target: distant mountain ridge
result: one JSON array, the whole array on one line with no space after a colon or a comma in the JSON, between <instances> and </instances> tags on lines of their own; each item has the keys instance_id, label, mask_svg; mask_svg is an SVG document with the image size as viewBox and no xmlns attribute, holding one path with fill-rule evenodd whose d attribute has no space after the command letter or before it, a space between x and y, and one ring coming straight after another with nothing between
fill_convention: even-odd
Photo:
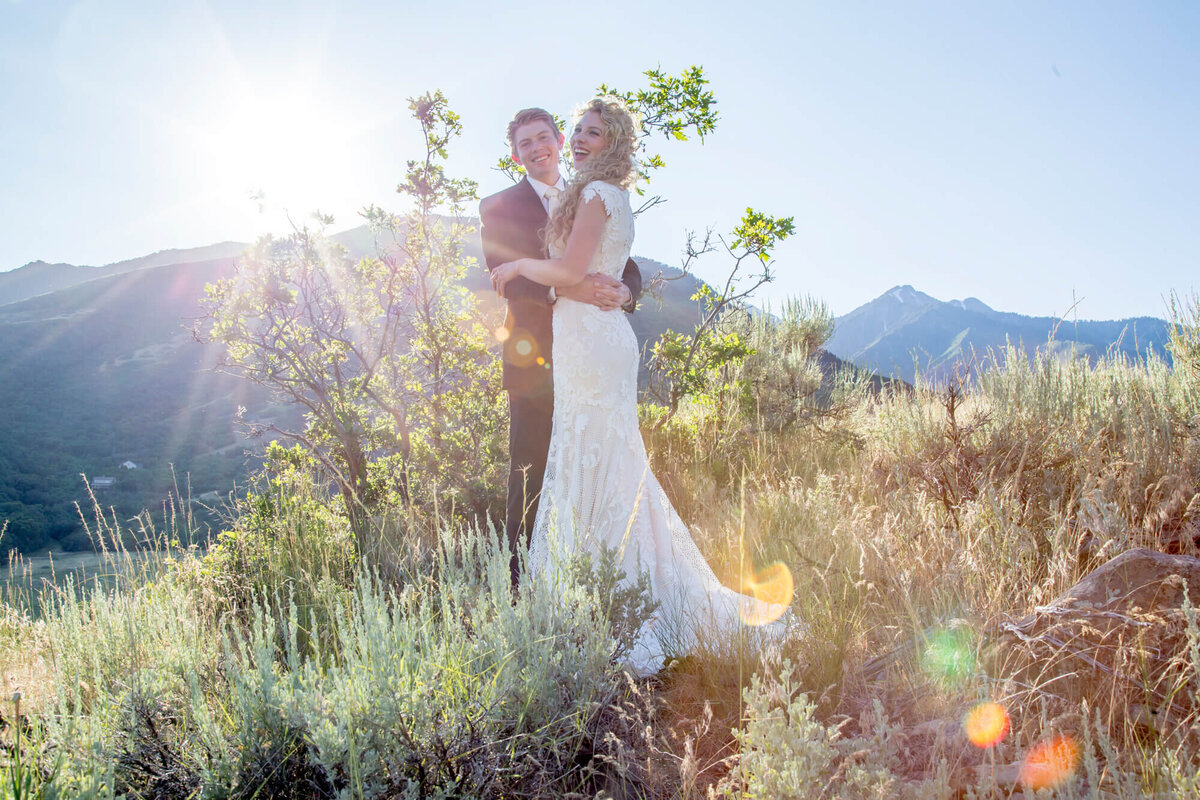
<instances>
[{"instance_id":1,"label":"distant mountain ridge","mask_svg":"<svg viewBox=\"0 0 1200 800\"><path fill-rule=\"evenodd\" d=\"M865 369L913 382L917 372L935 380L978 367L977 359L1008 344L1023 345L1029 354L1042 350L1092 359L1111 350L1133 357L1153 349L1163 352L1168 338L1168 323L1161 318L1141 317L1110 321L1078 321L1047 317L1034 317L996 310L974 297L943 302L908 285L900 285L835 320L835 332L827 347L830 352Z\"/></svg>"},{"instance_id":2,"label":"distant mountain ridge","mask_svg":"<svg viewBox=\"0 0 1200 800\"><path fill-rule=\"evenodd\" d=\"M195 263L237 257L249 245L236 242L223 242L195 248L163 250L149 255L97 267L35 261L5 272L0 272L0 306L6 305L101 278L142 269L184 263Z\"/></svg>"}]
</instances>

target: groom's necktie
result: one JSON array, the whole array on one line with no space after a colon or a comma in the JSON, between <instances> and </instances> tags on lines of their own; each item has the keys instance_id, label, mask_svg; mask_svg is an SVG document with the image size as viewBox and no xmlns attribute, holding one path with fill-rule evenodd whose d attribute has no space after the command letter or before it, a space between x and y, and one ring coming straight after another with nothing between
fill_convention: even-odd
<instances>
[{"instance_id":1,"label":"groom's necktie","mask_svg":"<svg viewBox=\"0 0 1200 800\"><path fill-rule=\"evenodd\" d=\"M544 196L546 200L547 210L548 215L552 215L562 192L557 186L550 186L545 191Z\"/></svg>"}]
</instances>

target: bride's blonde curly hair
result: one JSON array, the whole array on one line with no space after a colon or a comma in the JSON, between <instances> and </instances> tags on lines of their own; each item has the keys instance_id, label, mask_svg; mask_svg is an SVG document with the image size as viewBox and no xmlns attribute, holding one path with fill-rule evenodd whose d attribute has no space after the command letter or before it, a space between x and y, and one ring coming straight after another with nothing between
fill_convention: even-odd
<instances>
[{"instance_id":1,"label":"bride's blonde curly hair","mask_svg":"<svg viewBox=\"0 0 1200 800\"><path fill-rule=\"evenodd\" d=\"M605 181L625 189L630 188L639 177L635 157L638 145L640 123L622 101L612 96L597 97L575 113L576 125L588 112L596 111L600 116L609 145L602 153L592 155L570 181L545 229L544 238L547 243L561 252L565 248L578 208L583 188L591 181Z\"/></svg>"}]
</instances>

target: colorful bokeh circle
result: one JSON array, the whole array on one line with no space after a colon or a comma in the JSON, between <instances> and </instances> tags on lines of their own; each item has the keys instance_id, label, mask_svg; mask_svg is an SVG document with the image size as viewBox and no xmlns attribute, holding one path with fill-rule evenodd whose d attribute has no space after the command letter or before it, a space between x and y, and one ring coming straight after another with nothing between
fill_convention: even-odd
<instances>
[{"instance_id":1,"label":"colorful bokeh circle","mask_svg":"<svg viewBox=\"0 0 1200 800\"><path fill-rule=\"evenodd\" d=\"M986 701L973 706L964 716L963 727L968 740L977 747L986 749L998 745L1008 733L1010 728L1010 717L1005 707L996 702Z\"/></svg>"},{"instance_id":2,"label":"colorful bokeh circle","mask_svg":"<svg viewBox=\"0 0 1200 800\"><path fill-rule=\"evenodd\" d=\"M1059 786L1075 773L1079 758L1079 746L1071 736L1057 736L1036 744L1027 754L1021 767L1020 780L1023 785L1032 790L1049 789Z\"/></svg>"}]
</instances>

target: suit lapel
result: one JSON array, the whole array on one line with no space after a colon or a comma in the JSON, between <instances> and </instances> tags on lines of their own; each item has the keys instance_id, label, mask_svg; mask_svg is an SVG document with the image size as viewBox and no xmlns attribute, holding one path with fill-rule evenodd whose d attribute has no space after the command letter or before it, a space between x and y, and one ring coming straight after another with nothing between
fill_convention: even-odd
<instances>
[{"instance_id":1,"label":"suit lapel","mask_svg":"<svg viewBox=\"0 0 1200 800\"><path fill-rule=\"evenodd\" d=\"M530 214L535 217L539 217L544 222L548 217L541 198L528 179L522 179L520 185L521 189L520 198L523 205L527 206Z\"/></svg>"}]
</instances>

